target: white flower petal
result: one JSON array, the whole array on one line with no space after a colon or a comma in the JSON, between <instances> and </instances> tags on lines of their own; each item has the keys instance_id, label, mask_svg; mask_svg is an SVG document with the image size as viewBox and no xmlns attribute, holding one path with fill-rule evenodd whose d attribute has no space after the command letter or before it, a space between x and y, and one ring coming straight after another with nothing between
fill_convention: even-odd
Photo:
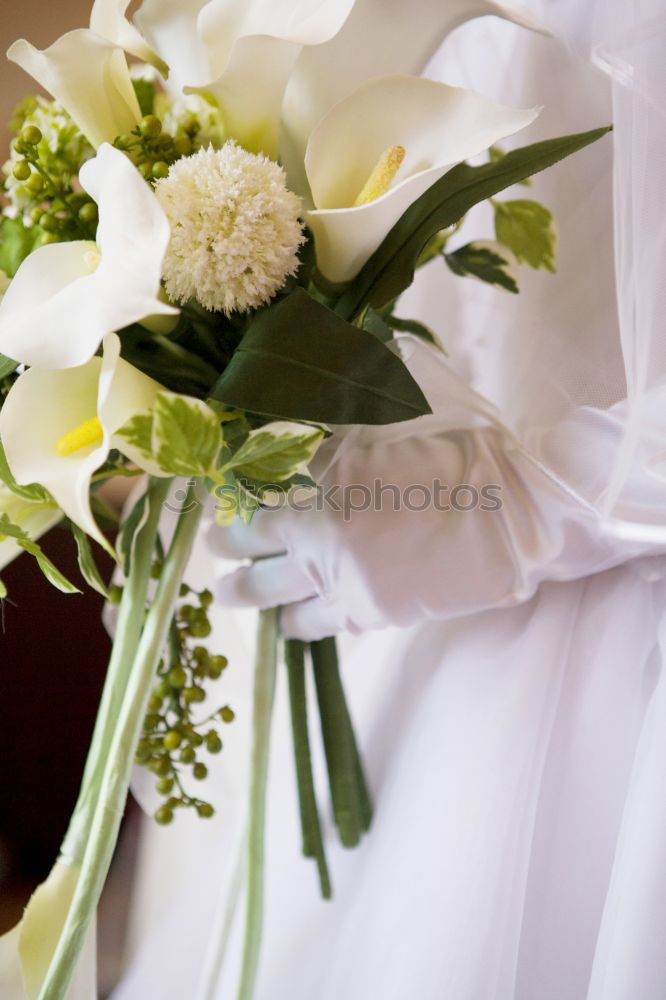
<instances>
[{"instance_id":1,"label":"white flower petal","mask_svg":"<svg viewBox=\"0 0 666 1000\"><path fill-rule=\"evenodd\" d=\"M88 29L78 29L62 36L48 48L41 52L24 39L17 40L7 52L7 57L19 65L64 106L80 129L95 148L105 141L111 142L120 134L131 131L141 119L140 108L132 85L123 51Z\"/></svg>"},{"instance_id":2,"label":"white flower petal","mask_svg":"<svg viewBox=\"0 0 666 1000\"><path fill-rule=\"evenodd\" d=\"M205 45L198 32L197 21L199 13L206 4L207 0L144 0L135 16L135 21L147 41L169 65L168 90L175 96L179 96L186 85L199 86L209 83L211 78Z\"/></svg>"},{"instance_id":3,"label":"white flower petal","mask_svg":"<svg viewBox=\"0 0 666 1000\"><path fill-rule=\"evenodd\" d=\"M164 77L168 77L168 66L150 47L138 30L125 16L131 0L94 0L90 20L90 29L120 48L155 67Z\"/></svg>"},{"instance_id":4,"label":"white flower petal","mask_svg":"<svg viewBox=\"0 0 666 1000\"><path fill-rule=\"evenodd\" d=\"M475 155L500 139L530 124L537 115L536 109L523 110L508 108L473 92L415 77L389 76L370 81L349 98L339 103L322 121L311 136L306 155L306 170L316 209L306 216L315 236L318 266L330 281L345 281L354 276L407 208L454 164ZM396 178L386 194L361 207L351 207L384 150L393 145L402 145L407 152Z\"/></svg>"},{"instance_id":5,"label":"white flower petal","mask_svg":"<svg viewBox=\"0 0 666 1000\"><path fill-rule=\"evenodd\" d=\"M12 387L0 412L0 433L11 470L20 486L37 481L48 489L64 513L92 537L104 543L90 508L89 491L91 477L108 456L113 435L131 416L148 408L162 387L119 357L120 341L114 333L105 338L103 358L93 357L80 367L54 371L32 368L23 373ZM103 427L103 440L66 456L58 453L56 445L63 436L97 415Z\"/></svg>"},{"instance_id":6,"label":"white flower petal","mask_svg":"<svg viewBox=\"0 0 666 1000\"><path fill-rule=\"evenodd\" d=\"M176 315L178 311L163 301L160 292L161 265L170 237L169 224L153 192L124 154L105 143L94 158L83 166L80 173L81 183L99 204L97 243L78 241L48 245L33 252L23 262L0 303L0 352L20 362L45 368L67 368L81 365L94 354L105 335L151 315ZM91 251L97 253L98 247L101 254L99 266L92 273L88 263Z\"/></svg>"},{"instance_id":7,"label":"white flower petal","mask_svg":"<svg viewBox=\"0 0 666 1000\"><path fill-rule=\"evenodd\" d=\"M293 189L304 195L301 165L309 135L320 120L337 102L347 97L371 78L389 73L420 74L447 34L467 20L484 15L495 14L536 30L542 30L527 11L488 0L356 0L352 11L339 33L324 45L303 49L286 89L283 111L285 138L283 157Z\"/></svg>"}]
</instances>

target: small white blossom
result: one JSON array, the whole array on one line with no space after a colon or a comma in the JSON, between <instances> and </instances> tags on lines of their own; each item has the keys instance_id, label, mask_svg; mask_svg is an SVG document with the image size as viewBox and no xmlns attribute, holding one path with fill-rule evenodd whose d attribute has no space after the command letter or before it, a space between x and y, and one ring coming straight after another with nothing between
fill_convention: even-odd
<instances>
[{"instance_id":1,"label":"small white blossom","mask_svg":"<svg viewBox=\"0 0 666 1000\"><path fill-rule=\"evenodd\" d=\"M155 186L156 195L170 222L172 237L164 259L163 272L167 292L172 300L182 303L193 297L208 310L244 311L267 303L299 266L297 252L304 239L300 199L286 188L285 173L280 166L264 156L249 153L230 140L219 150L209 148L175 162L168 175Z\"/></svg>"},{"instance_id":2,"label":"small white blossom","mask_svg":"<svg viewBox=\"0 0 666 1000\"><path fill-rule=\"evenodd\" d=\"M223 114L219 106L198 94L187 94L172 101L167 94L161 93L156 96L155 113L161 120L164 131L176 137L186 136L192 140L192 152L211 145L218 149L225 141L225 127Z\"/></svg>"}]
</instances>

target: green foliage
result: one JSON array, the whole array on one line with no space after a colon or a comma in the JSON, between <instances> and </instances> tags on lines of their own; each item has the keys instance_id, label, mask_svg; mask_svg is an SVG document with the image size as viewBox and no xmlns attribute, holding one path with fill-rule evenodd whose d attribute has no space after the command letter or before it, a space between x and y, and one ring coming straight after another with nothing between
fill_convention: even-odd
<instances>
[{"instance_id":1,"label":"green foliage","mask_svg":"<svg viewBox=\"0 0 666 1000\"><path fill-rule=\"evenodd\" d=\"M315 453L324 436L324 432L318 428L276 423L251 432L230 461L225 464L223 471L233 467L237 475L255 480L279 483L288 479L304 469Z\"/></svg>"},{"instance_id":2,"label":"green foliage","mask_svg":"<svg viewBox=\"0 0 666 1000\"><path fill-rule=\"evenodd\" d=\"M83 577L90 586L108 600L110 596L108 588L100 574L93 555L89 538L81 528L73 522L69 523L77 546L78 564Z\"/></svg>"},{"instance_id":3,"label":"green foliage","mask_svg":"<svg viewBox=\"0 0 666 1000\"><path fill-rule=\"evenodd\" d=\"M132 84L139 103L141 114L145 116L153 114L156 95L157 91L155 85L152 81L139 78L132 80Z\"/></svg>"},{"instance_id":4,"label":"green foliage","mask_svg":"<svg viewBox=\"0 0 666 1000\"><path fill-rule=\"evenodd\" d=\"M55 507L55 504L47 490L39 484L33 484L22 486L17 483L12 473L8 463L2 442L0 442L0 479L10 491L20 498L32 502L49 504Z\"/></svg>"},{"instance_id":5,"label":"green foliage","mask_svg":"<svg viewBox=\"0 0 666 1000\"><path fill-rule=\"evenodd\" d=\"M458 276L473 276L487 283L499 286L512 293L518 293L519 288L515 278L511 271L511 262L494 247L490 247L472 242L449 254L445 254L444 258L451 271Z\"/></svg>"},{"instance_id":6,"label":"green foliage","mask_svg":"<svg viewBox=\"0 0 666 1000\"><path fill-rule=\"evenodd\" d=\"M359 314L368 303L377 308L394 299L411 284L419 256L431 237L455 223L474 205L550 166L604 136L610 129L603 128L545 141L512 151L495 162L476 167L460 163L433 185L404 213L340 299L336 309L340 316L350 319Z\"/></svg>"},{"instance_id":7,"label":"green foliage","mask_svg":"<svg viewBox=\"0 0 666 1000\"><path fill-rule=\"evenodd\" d=\"M21 218L12 218L4 217L0 223L0 270L4 271L8 277L13 278L24 259L35 249L43 244L45 234L39 225L27 227Z\"/></svg>"},{"instance_id":8,"label":"green foliage","mask_svg":"<svg viewBox=\"0 0 666 1000\"><path fill-rule=\"evenodd\" d=\"M371 334L348 323L300 287L273 306L256 314L233 357L211 393L212 397L234 407L279 418L328 423L384 424L409 419L431 411L426 399L400 359Z\"/></svg>"},{"instance_id":9,"label":"green foliage","mask_svg":"<svg viewBox=\"0 0 666 1000\"><path fill-rule=\"evenodd\" d=\"M494 202L496 235L498 240L512 251L519 263L525 263L536 269L542 268L551 272L555 272L555 257L556 235L552 213L543 205L533 200L522 199L500 202Z\"/></svg>"},{"instance_id":10,"label":"green foliage","mask_svg":"<svg viewBox=\"0 0 666 1000\"><path fill-rule=\"evenodd\" d=\"M156 397L153 414L152 449L158 464L166 472L176 475L207 475L215 466L223 441L219 420L215 412L201 400L161 391Z\"/></svg>"},{"instance_id":11,"label":"green foliage","mask_svg":"<svg viewBox=\"0 0 666 1000\"><path fill-rule=\"evenodd\" d=\"M30 554L35 558L40 569L48 581L58 589L65 593L80 593L79 589L72 584L54 565L45 554L37 542L33 541L29 536L20 526L13 523L5 513L0 515L0 540L7 538L13 539L22 549Z\"/></svg>"}]
</instances>

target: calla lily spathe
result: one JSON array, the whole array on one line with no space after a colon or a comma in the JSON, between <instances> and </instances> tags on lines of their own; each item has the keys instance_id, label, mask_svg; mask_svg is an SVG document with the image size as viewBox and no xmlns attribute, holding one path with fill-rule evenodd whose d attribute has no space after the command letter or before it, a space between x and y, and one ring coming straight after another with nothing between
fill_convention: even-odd
<instances>
[{"instance_id":1,"label":"calla lily spathe","mask_svg":"<svg viewBox=\"0 0 666 1000\"><path fill-rule=\"evenodd\" d=\"M395 73L420 75L447 35L465 21L485 15L496 15L536 31L544 30L526 10L489 0L356 0L350 15L338 33L323 45L302 49L286 89L282 113L283 129L281 152L293 190L306 197L302 164L309 136L320 120L340 101L348 97L371 78Z\"/></svg>"},{"instance_id":2,"label":"calla lily spathe","mask_svg":"<svg viewBox=\"0 0 666 1000\"><path fill-rule=\"evenodd\" d=\"M104 544L90 507L90 481L94 473L104 462L114 444L114 435L132 416L151 408L157 393L164 388L120 357L120 341L116 334L109 334L104 341L103 357L93 357L80 367L54 371L33 367L21 374L11 389L0 412L0 433L9 466L19 486L38 482L47 489L64 513L90 535ZM65 454L61 443L83 428L90 427L96 421L97 431L80 438L80 446L74 446Z\"/></svg>"},{"instance_id":3,"label":"calla lily spathe","mask_svg":"<svg viewBox=\"0 0 666 1000\"><path fill-rule=\"evenodd\" d=\"M104 142L112 142L120 134L130 132L142 118L139 104L130 78L124 50L89 29L77 29L62 36L47 49L41 51L24 39L17 40L8 50L7 57L26 71L65 108L81 131L96 149Z\"/></svg>"},{"instance_id":4,"label":"calla lily spathe","mask_svg":"<svg viewBox=\"0 0 666 1000\"><path fill-rule=\"evenodd\" d=\"M303 47L322 45L339 31L352 9L354 0L247 0L145 0L135 18L145 37L171 67L171 86L177 91L197 89L215 97L223 111L228 135L250 150L276 156L282 98L292 69Z\"/></svg>"},{"instance_id":5,"label":"calla lily spathe","mask_svg":"<svg viewBox=\"0 0 666 1000\"><path fill-rule=\"evenodd\" d=\"M348 281L358 272L405 210L453 165L481 152L500 139L528 126L538 114L536 109L519 110L503 106L474 92L416 77L395 75L374 79L335 106L313 131L307 147L305 166L315 208L306 217L315 237L318 266L326 278L334 282ZM355 201L385 150L402 147L405 156L387 192L355 208Z\"/></svg>"},{"instance_id":6,"label":"calla lily spathe","mask_svg":"<svg viewBox=\"0 0 666 1000\"><path fill-rule=\"evenodd\" d=\"M135 57L154 66L166 79L169 73L169 67L150 47L135 26L127 19L126 14L131 0L94 0L90 20L90 29L112 44L116 45Z\"/></svg>"},{"instance_id":7,"label":"calla lily spathe","mask_svg":"<svg viewBox=\"0 0 666 1000\"><path fill-rule=\"evenodd\" d=\"M98 203L99 221L96 240L49 244L36 250L25 259L0 303L0 352L20 362L45 368L67 368L81 365L94 354L105 335L152 315L177 315L178 311L159 298L162 260L171 235L168 221L152 190L123 153L106 144L80 169L81 184Z\"/></svg>"}]
</instances>

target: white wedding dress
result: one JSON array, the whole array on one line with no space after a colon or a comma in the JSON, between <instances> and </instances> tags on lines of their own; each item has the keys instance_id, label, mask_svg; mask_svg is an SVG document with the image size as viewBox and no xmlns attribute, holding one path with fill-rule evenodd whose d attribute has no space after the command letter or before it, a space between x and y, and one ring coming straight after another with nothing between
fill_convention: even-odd
<instances>
[{"instance_id":1,"label":"white wedding dress","mask_svg":"<svg viewBox=\"0 0 666 1000\"><path fill-rule=\"evenodd\" d=\"M446 273L442 263L433 262L401 305L401 312L431 323L448 347L448 360L430 364L430 394L443 371L436 411L445 415L453 383L464 398L466 382L494 406L494 417L532 458L537 479L545 469L560 491L527 512L507 570L521 578L525 536L533 539L530 572L542 537L551 537L570 516L604 536L604 558L589 558L586 528L523 598L476 610L497 567L481 532L467 531L428 586L472 596L424 623L342 637L345 682L376 804L375 824L358 850L339 849L327 811L324 819L335 900L321 902L313 863L302 859L285 681L280 671L270 762L265 930L256 1000L664 1000L666 989L666 316L664 185L666 178L666 11L661 0L548 0L532 6L556 37L537 36L489 17L465 26L448 39L429 71L446 82L465 84L515 105L544 104L543 116L521 143L614 122L614 135L557 166L511 197L536 197L553 209L560 229L559 274L523 273L521 295L513 297ZM145 822L127 972L113 1000L225 1000L236 995L243 894L237 891L247 785L254 611L217 608L211 649L228 654L232 665L212 696L238 712L206 789L219 810L209 823L184 815L166 830ZM203 586L226 570L201 539L191 573ZM466 223L467 238L488 236L489 217L483 208ZM320 802L327 802L323 764L316 760ZM137 775L137 794L150 801L150 779ZM228 934L222 970L213 942ZM410 574L395 583L396 607Z\"/></svg>"}]
</instances>

